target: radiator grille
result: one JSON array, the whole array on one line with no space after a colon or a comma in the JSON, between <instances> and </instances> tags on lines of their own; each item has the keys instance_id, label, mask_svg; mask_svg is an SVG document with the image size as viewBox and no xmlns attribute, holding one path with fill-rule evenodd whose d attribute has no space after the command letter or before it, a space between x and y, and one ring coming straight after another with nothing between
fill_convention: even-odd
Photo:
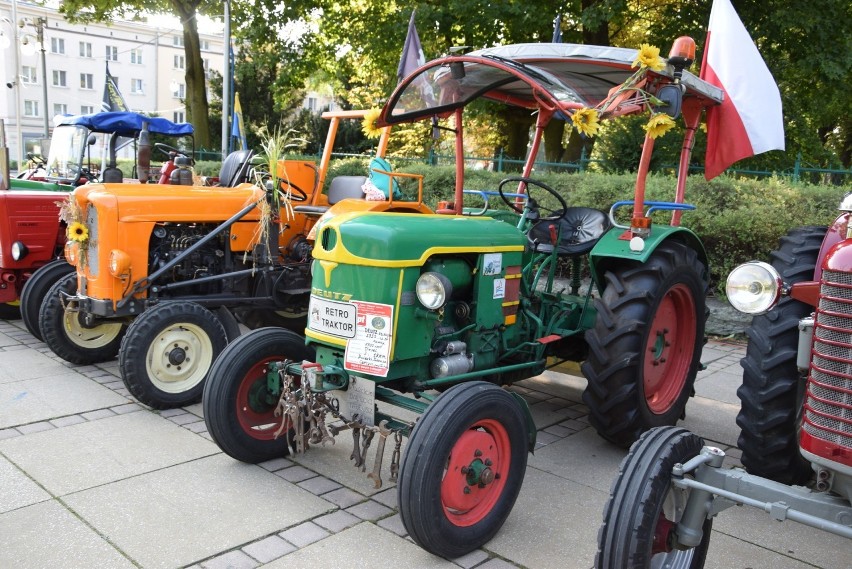
<instances>
[{"instance_id":1,"label":"radiator grille","mask_svg":"<svg viewBox=\"0 0 852 569\"><path fill-rule=\"evenodd\" d=\"M86 214L86 226L88 229L89 235L86 247L86 274L93 277L97 277L99 273L98 250L98 216L96 207L91 203L87 205Z\"/></svg>"}]
</instances>

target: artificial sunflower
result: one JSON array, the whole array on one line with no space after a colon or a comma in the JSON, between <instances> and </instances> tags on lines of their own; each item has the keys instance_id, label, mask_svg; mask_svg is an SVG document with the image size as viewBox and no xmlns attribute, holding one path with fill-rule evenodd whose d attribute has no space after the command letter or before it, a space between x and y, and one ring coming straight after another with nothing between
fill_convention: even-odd
<instances>
[{"instance_id":1,"label":"artificial sunflower","mask_svg":"<svg viewBox=\"0 0 852 569\"><path fill-rule=\"evenodd\" d=\"M652 115L647 124L642 126L643 128L653 140L663 135L676 125L671 117L664 113L658 113Z\"/></svg>"},{"instance_id":2,"label":"artificial sunflower","mask_svg":"<svg viewBox=\"0 0 852 569\"><path fill-rule=\"evenodd\" d=\"M377 108L372 108L365 115L362 122L362 130L365 136L369 138L378 138L381 134L383 129L376 126L376 122L381 112L381 110Z\"/></svg>"},{"instance_id":3,"label":"artificial sunflower","mask_svg":"<svg viewBox=\"0 0 852 569\"><path fill-rule=\"evenodd\" d=\"M77 222L73 222L68 228L67 232L68 238L74 241L82 243L87 241L89 236L89 232L87 227L83 223Z\"/></svg>"},{"instance_id":4,"label":"artificial sunflower","mask_svg":"<svg viewBox=\"0 0 852 569\"><path fill-rule=\"evenodd\" d=\"M598 112L594 109L584 107L574 112L571 116L572 122L579 132L587 136L594 136L597 134L599 127L599 119Z\"/></svg>"},{"instance_id":5,"label":"artificial sunflower","mask_svg":"<svg viewBox=\"0 0 852 569\"><path fill-rule=\"evenodd\" d=\"M655 71L661 71L665 66L665 61L659 55L660 51L658 47L653 46L649 44L641 44L635 60L633 61L632 65L633 67L648 68Z\"/></svg>"}]
</instances>

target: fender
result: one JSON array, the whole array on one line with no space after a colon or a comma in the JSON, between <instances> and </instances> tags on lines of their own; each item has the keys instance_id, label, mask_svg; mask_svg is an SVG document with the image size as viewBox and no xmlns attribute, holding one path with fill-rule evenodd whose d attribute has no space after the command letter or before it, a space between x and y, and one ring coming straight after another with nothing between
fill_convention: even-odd
<instances>
[{"instance_id":1,"label":"fender","mask_svg":"<svg viewBox=\"0 0 852 569\"><path fill-rule=\"evenodd\" d=\"M604 274L612 266L622 261L645 263L660 244L668 240L676 240L684 243L695 251L705 267L709 267L707 253L702 243L695 233L686 228L678 226L654 225L650 235L645 240L645 246L642 251L631 251L629 239L621 239L627 230L615 226L600 238L590 253L590 270L599 290L603 291Z\"/></svg>"}]
</instances>

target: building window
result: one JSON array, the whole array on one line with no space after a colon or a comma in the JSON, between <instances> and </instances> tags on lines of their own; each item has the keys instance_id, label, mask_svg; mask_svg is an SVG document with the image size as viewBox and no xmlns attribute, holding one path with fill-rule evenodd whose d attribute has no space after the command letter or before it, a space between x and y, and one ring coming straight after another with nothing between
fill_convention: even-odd
<instances>
[{"instance_id":1,"label":"building window","mask_svg":"<svg viewBox=\"0 0 852 569\"><path fill-rule=\"evenodd\" d=\"M67 85L66 71L58 70L52 70L53 82L53 86L62 87L66 87Z\"/></svg>"},{"instance_id":2,"label":"building window","mask_svg":"<svg viewBox=\"0 0 852 569\"><path fill-rule=\"evenodd\" d=\"M184 40L182 35L178 36L179 35L175 35L174 37L173 35L173 45L179 47L184 47Z\"/></svg>"},{"instance_id":3,"label":"building window","mask_svg":"<svg viewBox=\"0 0 852 569\"><path fill-rule=\"evenodd\" d=\"M310 111L315 112L317 109L317 98L313 97L308 97L307 100L307 107Z\"/></svg>"},{"instance_id":4,"label":"building window","mask_svg":"<svg viewBox=\"0 0 852 569\"><path fill-rule=\"evenodd\" d=\"M130 60L132 64L142 64L142 48L136 48L131 50L130 55Z\"/></svg>"},{"instance_id":5,"label":"building window","mask_svg":"<svg viewBox=\"0 0 852 569\"><path fill-rule=\"evenodd\" d=\"M93 75L88 73L80 73L80 89L93 89Z\"/></svg>"},{"instance_id":6,"label":"building window","mask_svg":"<svg viewBox=\"0 0 852 569\"><path fill-rule=\"evenodd\" d=\"M181 55L174 55L174 68L177 69L185 69L185 56Z\"/></svg>"},{"instance_id":7,"label":"building window","mask_svg":"<svg viewBox=\"0 0 852 569\"><path fill-rule=\"evenodd\" d=\"M51 53L58 54L65 54L65 43L63 38L57 38L53 37L55 38L51 38Z\"/></svg>"},{"instance_id":8,"label":"building window","mask_svg":"<svg viewBox=\"0 0 852 569\"><path fill-rule=\"evenodd\" d=\"M36 68L32 66L22 66L21 71L21 79L22 83L27 84L33 84L37 83Z\"/></svg>"},{"instance_id":9,"label":"building window","mask_svg":"<svg viewBox=\"0 0 852 569\"><path fill-rule=\"evenodd\" d=\"M131 79L131 93L136 94L143 94L143 79Z\"/></svg>"},{"instance_id":10,"label":"building window","mask_svg":"<svg viewBox=\"0 0 852 569\"><path fill-rule=\"evenodd\" d=\"M34 100L24 100L24 115L28 117L39 117L39 110L38 101Z\"/></svg>"},{"instance_id":11,"label":"building window","mask_svg":"<svg viewBox=\"0 0 852 569\"><path fill-rule=\"evenodd\" d=\"M54 111L54 115L67 115L68 113L68 109L67 104L54 103L53 107Z\"/></svg>"},{"instance_id":12,"label":"building window","mask_svg":"<svg viewBox=\"0 0 852 569\"><path fill-rule=\"evenodd\" d=\"M177 84L176 83L176 87L173 91L173 97L178 98L185 98L185 84L181 83Z\"/></svg>"},{"instance_id":13,"label":"building window","mask_svg":"<svg viewBox=\"0 0 852 569\"><path fill-rule=\"evenodd\" d=\"M118 61L118 51L116 46L106 46L106 57L107 61Z\"/></svg>"},{"instance_id":14,"label":"building window","mask_svg":"<svg viewBox=\"0 0 852 569\"><path fill-rule=\"evenodd\" d=\"M93 114L94 112L94 107L89 105L82 105L81 108L81 114Z\"/></svg>"},{"instance_id":15,"label":"building window","mask_svg":"<svg viewBox=\"0 0 852 569\"><path fill-rule=\"evenodd\" d=\"M92 44L88 42L79 42L79 53L80 57L92 58Z\"/></svg>"},{"instance_id":16,"label":"building window","mask_svg":"<svg viewBox=\"0 0 852 569\"><path fill-rule=\"evenodd\" d=\"M178 123L186 122L185 121L185 115L183 111L175 111L173 114L173 122Z\"/></svg>"},{"instance_id":17,"label":"building window","mask_svg":"<svg viewBox=\"0 0 852 569\"><path fill-rule=\"evenodd\" d=\"M209 51L210 49L210 45L208 40L202 40L204 39L200 40L200 50Z\"/></svg>"}]
</instances>

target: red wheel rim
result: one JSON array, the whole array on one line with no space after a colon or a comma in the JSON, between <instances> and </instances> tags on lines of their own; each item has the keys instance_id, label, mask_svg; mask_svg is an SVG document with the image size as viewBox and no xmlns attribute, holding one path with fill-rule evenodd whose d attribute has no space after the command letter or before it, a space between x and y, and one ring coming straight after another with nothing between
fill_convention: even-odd
<instances>
[{"instance_id":1,"label":"red wheel rim","mask_svg":"<svg viewBox=\"0 0 852 569\"><path fill-rule=\"evenodd\" d=\"M683 284L677 284L666 292L660 303L652 321L645 350L643 384L646 403L649 409L656 414L662 414L670 410L682 393L693 358L696 334L695 303L689 288Z\"/></svg>"},{"instance_id":2,"label":"red wheel rim","mask_svg":"<svg viewBox=\"0 0 852 569\"><path fill-rule=\"evenodd\" d=\"M660 513L653 538L651 553L653 555L660 553L665 553L673 551L670 545L670 536L675 526L674 523L666 518L663 513Z\"/></svg>"},{"instance_id":3,"label":"red wheel rim","mask_svg":"<svg viewBox=\"0 0 852 569\"><path fill-rule=\"evenodd\" d=\"M282 418L274 415L276 404L258 401L258 396L265 392L267 366L270 362L283 360L283 357L268 357L254 364L244 375L240 381L236 399L236 416L240 426L246 434L258 440L266 441L275 439L274 434L281 425Z\"/></svg>"},{"instance_id":4,"label":"red wheel rim","mask_svg":"<svg viewBox=\"0 0 852 569\"><path fill-rule=\"evenodd\" d=\"M501 496L507 480L511 459L511 446L507 431L497 420L487 419L476 423L461 435L452 448L441 484L440 493L443 510L448 520L456 526L465 527L473 525L483 520L492 510Z\"/></svg>"}]
</instances>

